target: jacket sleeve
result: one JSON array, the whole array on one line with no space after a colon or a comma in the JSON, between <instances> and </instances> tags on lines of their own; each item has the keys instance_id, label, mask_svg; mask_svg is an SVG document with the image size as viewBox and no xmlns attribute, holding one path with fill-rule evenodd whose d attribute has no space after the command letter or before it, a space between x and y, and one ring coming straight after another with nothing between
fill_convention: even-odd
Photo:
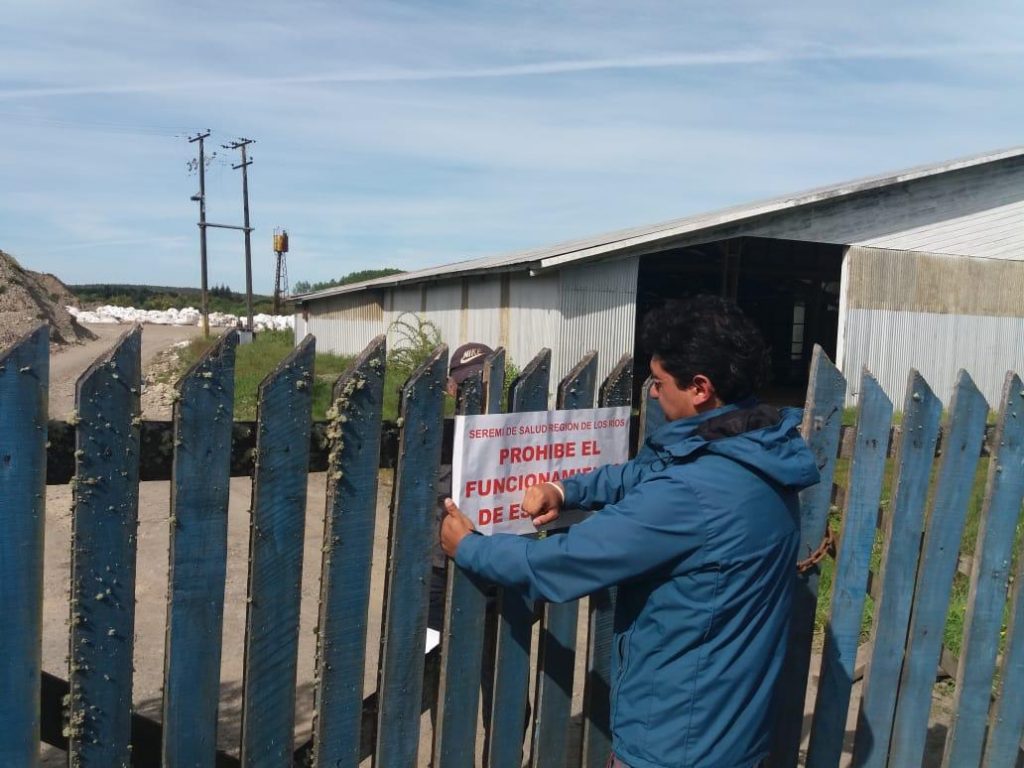
<instances>
[{"instance_id":1,"label":"jacket sleeve","mask_svg":"<svg viewBox=\"0 0 1024 768\"><path fill-rule=\"evenodd\" d=\"M604 465L588 473L574 475L561 481L565 491L565 501L563 506L570 508L595 509L621 500L627 492L639 482L640 466L634 460L622 464Z\"/></svg>"},{"instance_id":2,"label":"jacket sleeve","mask_svg":"<svg viewBox=\"0 0 1024 768\"><path fill-rule=\"evenodd\" d=\"M677 478L660 476L638 485L618 502L604 507L589 519L570 528L566 533L539 539L500 534L487 537L477 534L468 535L460 542L455 559L459 566L490 581L521 590L531 599L544 599L550 602L566 602L609 586L627 581L696 553L703 545L706 535L698 501L688 485Z\"/></svg>"}]
</instances>

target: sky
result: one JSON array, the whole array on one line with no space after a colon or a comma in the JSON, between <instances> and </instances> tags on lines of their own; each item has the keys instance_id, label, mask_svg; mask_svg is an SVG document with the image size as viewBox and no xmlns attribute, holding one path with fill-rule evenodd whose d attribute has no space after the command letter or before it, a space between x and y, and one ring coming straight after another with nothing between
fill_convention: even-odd
<instances>
[{"instance_id":1,"label":"sky","mask_svg":"<svg viewBox=\"0 0 1024 768\"><path fill-rule=\"evenodd\" d=\"M1024 4L1017 2L801 2L581 1L253 2L9 0L0 19L3 50L0 72L0 247L31 269L55 273L68 284L106 282L199 286L198 177L188 166L196 151L187 138L208 128L207 217L212 223L242 224L239 153L220 146L239 137L251 137L249 179L255 290L269 293L274 279L273 230L289 230L289 279L318 281L369 268L417 269L667 220L874 174L1024 144ZM209 282L244 289L244 250L240 231L210 230Z\"/></svg>"}]
</instances>

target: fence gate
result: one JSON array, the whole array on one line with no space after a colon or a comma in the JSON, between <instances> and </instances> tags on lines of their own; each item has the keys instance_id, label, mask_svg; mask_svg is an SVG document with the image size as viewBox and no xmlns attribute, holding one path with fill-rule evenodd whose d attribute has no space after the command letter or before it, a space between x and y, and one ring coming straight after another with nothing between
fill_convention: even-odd
<instances>
[{"instance_id":1,"label":"fence gate","mask_svg":"<svg viewBox=\"0 0 1024 768\"><path fill-rule=\"evenodd\" d=\"M425 642L431 549L436 538L435 481L445 444L444 396L448 349L440 346L402 388L376 692L363 696L379 466L394 433L382 419L387 352L384 337L375 338L334 385L327 423L311 424L316 342L309 336L261 383L256 424L233 422L235 333L226 334L178 383L172 424L139 421L141 328L132 329L77 382L75 419L69 425L47 420L49 331L41 326L0 354L0 695L0 766L36 766L42 740L66 749L72 766L357 766L370 755L377 766L406 768L420 760L421 714L436 703L433 765L471 768L486 758L492 767L604 766L611 746L608 699L614 589L588 597L585 617L576 603L540 606L539 643L532 645L533 604L506 590L499 597L492 701L481 702L480 674L486 637L486 585L450 566L440 649L420 654ZM1019 760L1024 718L1024 558L1019 557L1024 476L1024 384L1010 372L995 417L966 372L960 372L947 414L925 380L912 371L904 400L897 411L868 371L862 371L856 425L842 425L846 380L819 349L814 356L802 428L821 469L822 482L801 494L801 556L817 552L799 574L770 762L774 766L914 766L929 761L929 719L937 671L955 679L951 721L943 743L942 765L1010 768ZM170 479L167 611L162 713L158 722L132 713L139 479ZM235 751L217 751L217 737L230 477L252 473L252 486L240 740ZM74 491L67 669L41 670L46 483L67 481L59 469L73 452ZM312 738L294 744L300 587L304 563L307 474L326 472ZM511 385L503 404L505 357L500 348L459 390L461 413L545 410L551 387L550 352L542 349ZM626 356L598 388L596 354L589 353L555 387L558 408L629 404L633 362ZM958 655L944 647L951 599L967 585ZM635 423L640 440L664 421L656 401L644 397ZM486 747L478 744L481 708L495 711ZM961 552L965 529L977 537L973 552ZM582 689L582 713L573 711L573 692ZM531 714L525 745L522 719L529 703Z\"/></svg>"}]
</instances>

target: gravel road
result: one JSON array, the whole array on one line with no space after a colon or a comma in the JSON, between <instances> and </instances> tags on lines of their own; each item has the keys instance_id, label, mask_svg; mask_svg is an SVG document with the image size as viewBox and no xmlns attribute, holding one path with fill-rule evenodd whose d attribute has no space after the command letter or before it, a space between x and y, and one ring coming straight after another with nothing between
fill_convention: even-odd
<instances>
[{"instance_id":1,"label":"gravel road","mask_svg":"<svg viewBox=\"0 0 1024 768\"><path fill-rule=\"evenodd\" d=\"M97 358L111 349L121 335L129 331L131 325L93 324L86 326L97 335L97 339L78 345L70 345L50 355L50 371L49 412L51 418L63 420L74 408L74 396L76 383L79 377ZM143 372L156 355L177 343L198 336L202 329L192 326L174 326L144 325L142 336L142 360ZM149 414L143 413L143 418L148 418Z\"/></svg>"}]
</instances>

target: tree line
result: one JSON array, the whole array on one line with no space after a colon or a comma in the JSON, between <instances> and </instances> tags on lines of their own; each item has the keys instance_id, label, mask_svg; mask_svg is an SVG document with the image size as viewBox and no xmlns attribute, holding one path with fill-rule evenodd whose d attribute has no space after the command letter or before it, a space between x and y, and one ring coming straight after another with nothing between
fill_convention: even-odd
<instances>
[{"instance_id":1,"label":"tree line","mask_svg":"<svg viewBox=\"0 0 1024 768\"><path fill-rule=\"evenodd\" d=\"M348 284L356 283L378 278L404 273L404 270L393 268L383 268L379 269L368 269L351 272L337 279L313 282L301 280L294 283L291 290L292 294L307 293Z\"/></svg>"}]
</instances>

